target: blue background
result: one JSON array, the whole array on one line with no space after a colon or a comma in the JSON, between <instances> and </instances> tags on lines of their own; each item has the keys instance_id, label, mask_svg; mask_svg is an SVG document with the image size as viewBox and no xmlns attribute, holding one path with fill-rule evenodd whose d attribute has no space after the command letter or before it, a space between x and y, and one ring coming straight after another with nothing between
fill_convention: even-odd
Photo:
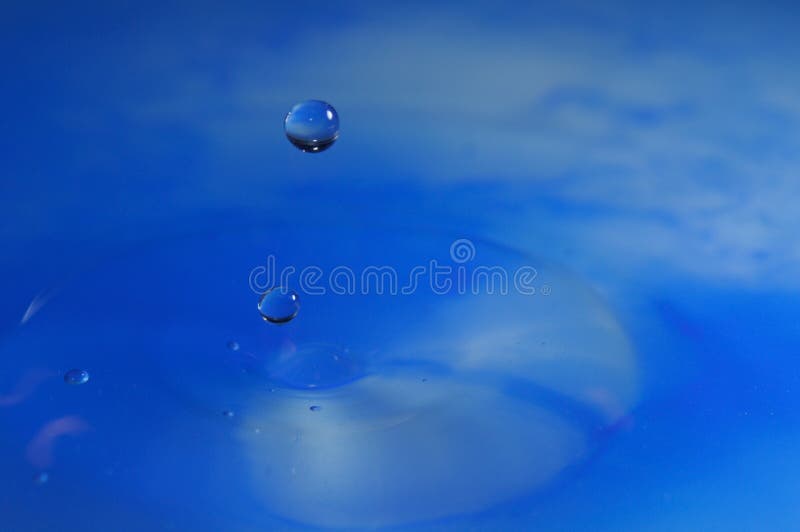
<instances>
[{"instance_id":1,"label":"blue background","mask_svg":"<svg viewBox=\"0 0 800 532\"><path fill-rule=\"evenodd\" d=\"M530 528L575 530L796 529L800 524L796 500L800 470L798 331L800 95L798 9L788 4L569 2L548 4L522 2L269 4L80 2L68 5L18 1L0 7L0 45L4 53L0 156L0 345L14 345L32 299L78 282L101 263L206 234L233 234L277 220L287 224L411 225L489 238L565 265L601 295L633 344L641 373L638 396L626 414L630 421L575 471L518 502L420 525L429 528ZM178 495L160 505L141 495L151 488L133 485L110 501L83 479L78 490L54 470L46 486L34 485L37 468L26 461L25 443L50 416L51 403L0 404L1 451L0 529L240 529L303 526L268 514L245 525L228 515L211 517L194 505L196 485L174 481ZM341 139L322 155L302 154L285 140L281 120L294 103L313 97L334 104L342 122ZM146 447L156 454L194 445L187 434L157 443L143 436L149 422L135 413L154 409L155 399L131 397L129 403L106 404L106 426L130 426L112 436L93 436L104 443ZM8 397L32 362L4 348L0 396ZM64 393L58 377L39 386L32 396ZM127 290L123 274L108 290L108 313L114 313L115 293ZM134 349L122 349L110 365L122 373ZM73 454L59 442L55 462L69 464ZM176 422L167 416L156 416L153 431ZM249 502L249 492L229 496Z\"/></svg>"}]
</instances>

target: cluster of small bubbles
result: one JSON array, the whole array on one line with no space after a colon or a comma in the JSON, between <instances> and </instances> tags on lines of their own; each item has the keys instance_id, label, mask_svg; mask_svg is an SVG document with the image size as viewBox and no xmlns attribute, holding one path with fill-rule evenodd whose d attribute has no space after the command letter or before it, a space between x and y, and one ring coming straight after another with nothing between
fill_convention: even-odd
<instances>
[{"instance_id":1,"label":"cluster of small bubbles","mask_svg":"<svg viewBox=\"0 0 800 532\"><path fill-rule=\"evenodd\" d=\"M65 373L63 378L65 383L72 385L79 385L84 384L88 381L90 377L88 371L81 369L71 369Z\"/></svg>"},{"instance_id":2,"label":"cluster of small bubbles","mask_svg":"<svg viewBox=\"0 0 800 532\"><path fill-rule=\"evenodd\" d=\"M296 104L285 117L284 124L285 133L289 141L299 149L305 152L317 153L326 150L336 141L339 135L339 119L336 110L328 103L318 100L308 100Z\"/></svg>"},{"instance_id":3,"label":"cluster of small bubbles","mask_svg":"<svg viewBox=\"0 0 800 532\"><path fill-rule=\"evenodd\" d=\"M264 293L259 300L258 305L258 309L263 319L268 322L279 324L291 321L297 314L300 308L299 297L296 292L280 287L276 287Z\"/></svg>"},{"instance_id":4,"label":"cluster of small bubbles","mask_svg":"<svg viewBox=\"0 0 800 532\"><path fill-rule=\"evenodd\" d=\"M235 341L232 340L227 343L227 348L232 351L237 351L240 349L240 345Z\"/></svg>"},{"instance_id":5,"label":"cluster of small bubbles","mask_svg":"<svg viewBox=\"0 0 800 532\"><path fill-rule=\"evenodd\" d=\"M313 405L309 407L309 410L313 412L319 411L323 408L321 406L317 405Z\"/></svg>"}]
</instances>

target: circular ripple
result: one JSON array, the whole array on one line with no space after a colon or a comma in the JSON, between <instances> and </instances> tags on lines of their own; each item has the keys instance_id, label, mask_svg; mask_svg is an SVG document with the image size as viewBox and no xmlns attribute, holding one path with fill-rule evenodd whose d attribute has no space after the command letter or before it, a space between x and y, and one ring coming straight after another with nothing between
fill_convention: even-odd
<instances>
[{"instance_id":1,"label":"circular ripple","mask_svg":"<svg viewBox=\"0 0 800 532\"><path fill-rule=\"evenodd\" d=\"M226 509L263 526L279 518L317 525L346 527L396 525L480 511L507 500L544 490L563 470L581 460L597 443L597 435L624 417L637 397L637 361L612 313L587 285L561 268L515 250L471 238L473 253L453 260L450 247L464 235L325 227L312 228L275 225L251 233L187 240L104 265L63 291L0 347L5 390L30 374L79 364L93 368L93 381L101 397L54 395L45 379L15 406L37 412L37 425L78 411L97 449L123 464L136 499L182 496L188 507ZM303 297L303 313L279 327L264 323L254 305L271 279L287 266L296 268L287 285ZM431 268L449 266L450 290L442 290L428 277L418 277L416 289L404 291L415 267ZM492 272L499 268L508 274L508 294L488 293L485 274L474 288L475 271ZM299 274L309 266L323 271L324 294L310 293L301 286ZM354 290L332 290L344 277L332 283L329 274L343 267L354 273ZM533 291L515 290L512 276L522 268ZM387 266L397 272L397 287L378 279ZM54 460L75 458L55 453ZM237 412L228 420L219 412ZM228 348L232 337L239 349Z\"/></svg>"}]
</instances>

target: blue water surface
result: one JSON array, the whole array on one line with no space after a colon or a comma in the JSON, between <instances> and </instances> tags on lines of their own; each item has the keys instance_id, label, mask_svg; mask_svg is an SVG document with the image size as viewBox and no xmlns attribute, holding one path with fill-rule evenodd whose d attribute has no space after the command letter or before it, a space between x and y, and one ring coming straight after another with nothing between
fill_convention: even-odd
<instances>
[{"instance_id":1,"label":"blue water surface","mask_svg":"<svg viewBox=\"0 0 800 532\"><path fill-rule=\"evenodd\" d=\"M317 4L169 2L79 3L11 2L0 7L0 42L5 53L0 169L0 530L278 530L380 528L423 530L789 530L800 528L796 499L800 469L798 326L800 107L798 8L788 3L759 4L594 2L340 3ZM410 293L307 293L297 276L302 269L391 267L402 276L433 261L450 267L453 286L480 267L532 272L533 293L435 292L426 278ZM282 120L295 103L313 98L332 103L342 119L342 137L322 153L302 153L286 141ZM257 311L258 296L273 285L264 275L269 266L297 268L289 288L298 291L303 308L288 324L265 323ZM77 369L92 377L78 386L65 383L65 373Z\"/></svg>"}]
</instances>

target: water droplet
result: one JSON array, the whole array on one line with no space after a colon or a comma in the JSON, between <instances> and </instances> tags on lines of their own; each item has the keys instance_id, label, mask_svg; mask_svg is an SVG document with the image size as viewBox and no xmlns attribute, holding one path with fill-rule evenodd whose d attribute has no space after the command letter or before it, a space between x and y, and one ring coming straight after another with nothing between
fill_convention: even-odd
<instances>
[{"instance_id":1,"label":"water droplet","mask_svg":"<svg viewBox=\"0 0 800 532\"><path fill-rule=\"evenodd\" d=\"M49 474L46 472L40 472L35 475L33 479L34 483L38 485L42 485L48 482L49 478Z\"/></svg>"},{"instance_id":2,"label":"water droplet","mask_svg":"<svg viewBox=\"0 0 800 532\"><path fill-rule=\"evenodd\" d=\"M265 321L278 324L291 321L297 314L300 308L299 298L296 292L279 287L266 291L261 297L258 303L258 309Z\"/></svg>"},{"instance_id":3,"label":"water droplet","mask_svg":"<svg viewBox=\"0 0 800 532\"><path fill-rule=\"evenodd\" d=\"M309 410L313 412L319 411L323 408L321 406L317 405L313 405L309 407Z\"/></svg>"},{"instance_id":4,"label":"water droplet","mask_svg":"<svg viewBox=\"0 0 800 532\"><path fill-rule=\"evenodd\" d=\"M284 124L285 132L290 142L302 151L315 153L323 151L332 145L337 139L339 135L339 119L336 110L328 103L318 100L308 100L296 104L285 117Z\"/></svg>"},{"instance_id":5,"label":"water droplet","mask_svg":"<svg viewBox=\"0 0 800 532\"><path fill-rule=\"evenodd\" d=\"M86 370L80 369L72 369L65 373L64 377L64 381L68 384L74 385L78 385L85 384L90 378L89 374Z\"/></svg>"},{"instance_id":6,"label":"water droplet","mask_svg":"<svg viewBox=\"0 0 800 532\"><path fill-rule=\"evenodd\" d=\"M225 410L224 412L223 410L223 415L226 417L234 417L234 412L230 410Z\"/></svg>"},{"instance_id":7,"label":"water droplet","mask_svg":"<svg viewBox=\"0 0 800 532\"><path fill-rule=\"evenodd\" d=\"M240 345L237 342L233 341L229 341L227 345L228 349L232 351L237 351L240 349Z\"/></svg>"}]
</instances>

